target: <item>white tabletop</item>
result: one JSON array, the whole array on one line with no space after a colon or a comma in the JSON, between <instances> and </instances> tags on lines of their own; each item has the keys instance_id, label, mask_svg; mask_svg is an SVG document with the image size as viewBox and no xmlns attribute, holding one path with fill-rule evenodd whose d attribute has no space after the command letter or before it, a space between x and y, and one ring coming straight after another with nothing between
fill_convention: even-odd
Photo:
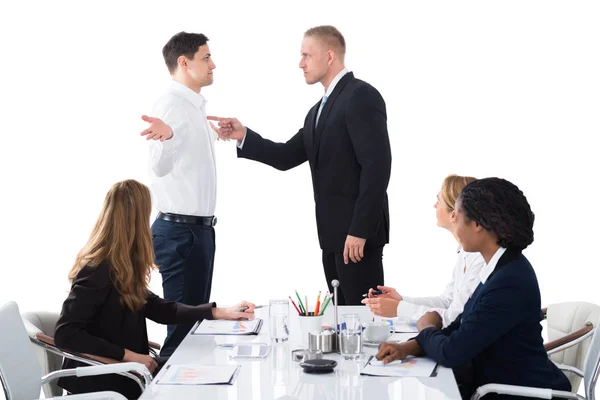
<instances>
[{"instance_id":1,"label":"white tabletop","mask_svg":"<svg viewBox=\"0 0 600 400\"><path fill-rule=\"evenodd\" d=\"M240 372L232 385L201 385L195 386L173 385L155 385L167 368L162 370L152 384L148 386L140 398L145 399L202 399L255 400L354 399L361 400L372 399L383 400L406 399L417 400L421 399L434 400L450 399L460 400L460 395L451 369L438 366L437 377L417 378L397 378L364 376L359 373L371 354L375 354L377 349L364 346L361 358L356 361L343 360L339 354L333 353L324 354L324 358L336 360L338 364L333 373L316 375L304 373L302 368L291 357L291 351L303 347L299 344L301 339L297 313L290 312L290 342L282 344L274 344L269 355L265 358L256 360L230 359L231 348L216 347L218 344L259 342L271 344L269 336L268 308L257 309L256 317L264 319L264 324L259 335L251 336L214 336L188 335L174 353L166 365L196 364L209 365L241 365ZM339 314L356 313L360 315L362 321L371 321L374 315L364 306L339 307ZM326 309L324 322L333 323L333 307ZM415 334L395 334L389 340L406 340Z\"/></svg>"}]
</instances>

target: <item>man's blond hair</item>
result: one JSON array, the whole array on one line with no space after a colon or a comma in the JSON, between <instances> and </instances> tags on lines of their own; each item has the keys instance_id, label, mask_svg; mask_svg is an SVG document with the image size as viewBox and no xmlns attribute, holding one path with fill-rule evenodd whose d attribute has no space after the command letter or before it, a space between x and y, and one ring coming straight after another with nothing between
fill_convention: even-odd
<instances>
[{"instance_id":1,"label":"man's blond hair","mask_svg":"<svg viewBox=\"0 0 600 400\"><path fill-rule=\"evenodd\" d=\"M346 49L345 39L339 30L333 26L329 25L324 25L311 28L306 31L304 35L306 37L315 37L320 39L326 44L328 48L334 51L343 60L345 55Z\"/></svg>"}]
</instances>

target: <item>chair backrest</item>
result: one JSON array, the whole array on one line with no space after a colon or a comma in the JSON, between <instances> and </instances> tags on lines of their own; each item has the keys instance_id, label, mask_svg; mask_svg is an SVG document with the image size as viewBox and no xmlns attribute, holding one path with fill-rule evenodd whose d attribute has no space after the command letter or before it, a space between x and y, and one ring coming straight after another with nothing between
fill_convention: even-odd
<instances>
[{"instance_id":1,"label":"chair backrest","mask_svg":"<svg viewBox=\"0 0 600 400\"><path fill-rule=\"evenodd\" d=\"M59 317L59 313L49 312L24 312L22 315L27 333L31 338L35 338L37 334L41 333L53 337L56 324ZM43 348L32 343L35 353L42 368L42 374L44 375L62 368L63 357L48 351ZM44 393L47 398L62 396L64 390L57 385L57 379L47 384L43 385L43 389Z\"/></svg>"},{"instance_id":2,"label":"chair backrest","mask_svg":"<svg viewBox=\"0 0 600 400\"><path fill-rule=\"evenodd\" d=\"M600 329L596 329L592 337L584 363L583 371L584 373L584 383L586 400L595 400L595 387L599 372L600 366ZM600 320L596 320L596 327L600 322Z\"/></svg>"},{"instance_id":3,"label":"chair backrest","mask_svg":"<svg viewBox=\"0 0 600 400\"><path fill-rule=\"evenodd\" d=\"M3 381L8 399L37 399L40 395L42 370L33 350L16 303L9 302L0 307L0 377Z\"/></svg>"},{"instance_id":4,"label":"chair backrest","mask_svg":"<svg viewBox=\"0 0 600 400\"><path fill-rule=\"evenodd\" d=\"M567 302L565 303L552 304L548 306L547 315L548 339L552 341L576 331L585 326L587 322L593 323L595 328L598 328L597 324L600 318L600 306L591 303L581 302ZM585 358L592 339L590 338L565 350L551 355L550 358L557 363L569 365L577 368L583 371ZM581 378L573 373L565 372L571 383L573 393L576 393L581 382Z\"/></svg>"}]
</instances>

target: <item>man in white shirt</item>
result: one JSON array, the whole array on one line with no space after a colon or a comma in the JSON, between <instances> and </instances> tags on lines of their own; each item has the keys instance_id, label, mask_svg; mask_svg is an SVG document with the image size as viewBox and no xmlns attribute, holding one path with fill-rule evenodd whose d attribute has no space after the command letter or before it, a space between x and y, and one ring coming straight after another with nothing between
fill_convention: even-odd
<instances>
[{"instance_id":1,"label":"man in white shirt","mask_svg":"<svg viewBox=\"0 0 600 400\"><path fill-rule=\"evenodd\" d=\"M153 117L141 117L151 125L141 135L152 141L150 147L150 173L152 180L151 187L154 205L160 211L152 226L153 242L157 265L162 276L164 299L192 305L209 303L214 262L215 244L216 167L214 143L218 136L208 123L205 110L206 100L200 93L201 88L212 84L215 65L212 61L207 37L202 34L180 32L171 38L163 49L163 57L173 79L170 87L156 103L152 112ZM161 356L170 356L192 327L187 325L169 325Z\"/></svg>"}]
</instances>

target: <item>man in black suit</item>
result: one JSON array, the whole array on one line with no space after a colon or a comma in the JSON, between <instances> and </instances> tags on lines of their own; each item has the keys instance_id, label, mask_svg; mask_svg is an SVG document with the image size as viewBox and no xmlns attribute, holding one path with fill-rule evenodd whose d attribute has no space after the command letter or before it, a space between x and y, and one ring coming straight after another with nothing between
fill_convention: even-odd
<instances>
[{"instance_id":1,"label":"man in black suit","mask_svg":"<svg viewBox=\"0 0 600 400\"><path fill-rule=\"evenodd\" d=\"M323 253L323 263L328 286L333 278L340 280L339 304L359 305L368 289L384 283L382 256L383 246L389 242L389 217L387 191L391 168L391 152L387 128L385 103L379 92L369 84L356 78L344 68L345 41L341 33L333 26L319 26L308 30L304 35L300 65L308 84L322 83L326 95L311 108L306 117L303 128L286 143L275 143L262 137L233 118L207 117L219 122L219 134L223 137L238 140L238 157L259 161L281 170L288 170L308 161L312 175L319 240Z\"/></svg>"}]
</instances>

